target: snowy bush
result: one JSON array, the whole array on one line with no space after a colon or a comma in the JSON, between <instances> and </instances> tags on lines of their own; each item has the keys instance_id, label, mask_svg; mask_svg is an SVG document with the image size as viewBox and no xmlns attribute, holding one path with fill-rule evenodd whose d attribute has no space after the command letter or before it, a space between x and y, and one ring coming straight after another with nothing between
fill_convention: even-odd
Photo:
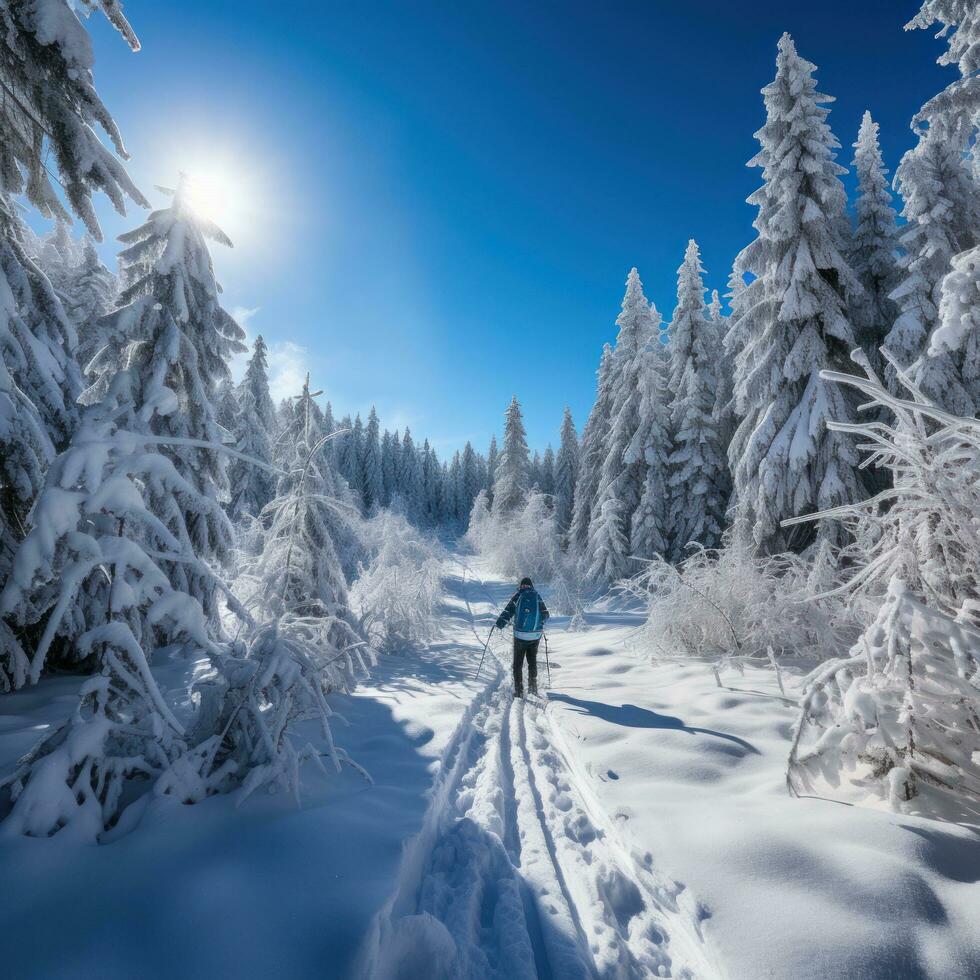
<instances>
[{"instance_id":1,"label":"snowy bush","mask_svg":"<svg viewBox=\"0 0 980 980\"><path fill-rule=\"evenodd\" d=\"M189 787L197 787L198 796L239 788L239 804L260 788L289 791L299 804L300 768L307 759L322 767L321 756L327 756L337 772L344 761L359 769L333 741L329 720L332 714L325 697L334 690L349 691L370 662L370 652L356 644L339 651L332 645L330 620L286 614L255 627L246 643L234 644L212 660L215 672L195 686L202 703L192 734L194 749L180 765L172 766L156 785L158 794L172 793L186 799ZM325 749L307 741L301 745L294 725L302 721L314 721Z\"/></svg>"},{"instance_id":2,"label":"snowy bush","mask_svg":"<svg viewBox=\"0 0 980 980\"><path fill-rule=\"evenodd\" d=\"M465 542L491 563L495 570L516 580L528 575L537 582L548 583L551 588L550 602L554 612L581 618L583 611L583 578L580 565L572 556L562 551L560 534L555 515L554 496L531 492L522 508L512 513L495 514L488 511L483 494L479 495L474 505Z\"/></svg>"},{"instance_id":3,"label":"snowy bush","mask_svg":"<svg viewBox=\"0 0 980 980\"><path fill-rule=\"evenodd\" d=\"M911 397L898 399L878 383L866 360L856 356L868 373L868 380L825 371L825 379L857 388L871 399L866 407L878 414L887 407L896 421L833 425L862 439L873 460L890 472L893 486L865 502L819 515L847 521L858 542L849 550L855 568L837 594L887 593L875 620L845 658L832 661L808 677L788 769L790 790L811 789L820 782L835 788L846 782L904 809L922 792L915 808L948 815L950 801L975 807L980 801L980 618L980 420L956 417L936 407L892 365Z\"/></svg>"},{"instance_id":4,"label":"snowy bush","mask_svg":"<svg viewBox=\"0 0 980 980\"><path fill-rule=\"evenodd\" d=\"M887 409L894 422L830 423L837 430L856 435L871 454L868 460L891 473L890 487L868 500L795 520L833 519L843 521L856 541L843 552L852 570L841 590L879 595L896 576L921 600L953 617L968 615L980 597L980 420L954 416L933 405L892 362L898 379L908 391L909 398L896 398L875 379L834 372L824 372L826 379L857 389L868 397L867 407L872 413ZM867 360L858 353L855 360L867 366Z\"/></svg>"},{"instance_id":5,"label":"snowy bush","mask_svg":"<svg viewBox=\"0 0 980 980\"><path fill-rule=\"evenodd\" d=\"M373 555L351 588L351 606L360 617L366 635L378 650L392 652L415 644L429 642L439 634L437 605L441 592L443 549L432 539L425 537L408 523L404 516L386 510L365 524L366 544Z\"/></svg>"},{"instance_id":6,"label":"snowy bush","mask_svg":"<svg viewBox=\"0 0 980 980\"><path fill-rule=\"evenodd\" d=\"M966 801L980 813L980 632L918 602L899 578L893 577L878 617L846 656L820 667L807 678L787 776L792 792L814 792L847 784L854 790L886 800L893 808L955 817L957 804Z\"/></svg>"},{"instance_id":7,"label":"snowy bush","mask_svg":"<svg viewBox=\"0 0 980 980\"><path fill-rule=\"evenodd\" d=\"M645 603L647 615L638 637L641 646L657 657L695 656L714 660L733 655L766 661L770 655L822 659L836 655L856 638L861 626L860 611L847 605L843 599L814 598L815 593L828 589L839 579L835 559L829 546L821 546L812 562L792 554L758 557L752 548L734 540L718 552L700 548L676 566L660 558L648 562L640 573L620 584L624 591Z\"/></svg>"}]
</instances>

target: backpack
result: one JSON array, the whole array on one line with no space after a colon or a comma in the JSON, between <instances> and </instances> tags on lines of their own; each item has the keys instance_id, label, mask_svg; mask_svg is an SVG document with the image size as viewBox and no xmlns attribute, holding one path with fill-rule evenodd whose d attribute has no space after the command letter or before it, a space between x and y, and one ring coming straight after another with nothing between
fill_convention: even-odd
<instances>
[{"instance_id":1,"label":"backpack","mask_svg":"<svg viewBox=\"0 0 980 980\"><path fill-rule=\"evenodd\" d=\"M532 588L523 588L518 594L514 618L514 628L515 634L540 634L542 628L538 593Z\"/></svg>"}]
</instances>

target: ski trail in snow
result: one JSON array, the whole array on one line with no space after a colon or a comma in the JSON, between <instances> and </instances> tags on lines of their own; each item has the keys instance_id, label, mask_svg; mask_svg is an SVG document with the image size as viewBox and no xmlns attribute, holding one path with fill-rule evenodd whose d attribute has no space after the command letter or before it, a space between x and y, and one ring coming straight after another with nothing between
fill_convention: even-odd
<instances>
[{"instance_id":1,"label":"ski trail in snow","mask_svg":"<svg viewBox=\"0 0 980 980\"><path fill-rule=\"evenodd\" d=\"M417 977L475 980L612 978L671 977L683 980L718 977L718 971L709 967L693 908L689 908L681 886L658 875L649 856L636 855L598 803L565 747L563 735L544 709L512 697L508 673L492 649L486 659L488 682L474 697L443 754L421 831L405 846L397 890L376 919L359 964L360 976L404 980ZM482 645L470 590L479 587L490 601L480 614L486 618L497 603L486 584L463 563L462 594L474 634Z\"/></svg>"}]
</instances>

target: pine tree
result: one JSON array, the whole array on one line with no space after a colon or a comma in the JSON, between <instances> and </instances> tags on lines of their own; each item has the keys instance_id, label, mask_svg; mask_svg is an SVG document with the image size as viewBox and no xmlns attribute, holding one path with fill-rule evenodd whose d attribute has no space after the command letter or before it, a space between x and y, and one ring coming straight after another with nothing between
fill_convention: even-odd
<instances>
[{"instance_id":1,"label":"pine tree","mask_svg":"<svg viewBox=\"0 0 980 980\"><path fill-rule=\"evenodd\" d=\"M716 548L720 543L727 498L727 460L714 413L717 379L716 325L711 320L704 303L703 270L697 245L692 239L688 244L684 261L678 270L677 306L672 317L672 349L670 370L674 383L671 422L673 448L669 458L669 490L668 523L671 539L671 551L675 561L682 558L689 543L695 542L707 548Z\"/></svg>"},{"instance_id":2,"label":"pine tree","mask_svg":"<svg viewBox=\"0 0 980 980\"><path fill-rule=\"evenodd\" d=\"M540 492L542 477L542 461L540 452L535 450L531 459L529 471L529 480L531 487L536 487Z\"/></svg>"},{"instance_id":3,"label":"pine tree","mask_svg":"<svg viewBox=\"0 0 980 980\"><path fill-rule=\"evenodd\" d=\"M730 349L728 338L735 320L733 311L726 317L719 307L716 328L717 339L718 381L713 414L726 454L734 433L736 424L734 394L735 359L734 351ZM745 286L744 279L733 269L729 277L727 297L730 312L734 305L734 299Z\"/></svg>"},{"instance_id":4,"label":"pine tree","mask_svg":"<svg viewBox=\"0 0 980 980\"><path fill-rule=\"evenodd\" d=\"M884 371L884 362L879 350L897 316L898 310L890 295L898 285L896 213L892 205L878 139L878 126L866 110L863 117L855 147L854 165L858 183L858 193L855 204L856 224L849 254L850 264L863 289L853 297L849 313L856 339L865 351L874 370L881 377Z\"/></svg>"},{"instance_id":5,"label":"pine tree","mask_svg":"<svg viewBox=\"0 0 980 980\"><path fill-rule=\"evenodd\" d=\"M980 406L980 249L973 249L954 256L950 273L943 280L939 314L940 322L931 339L928 355L932 357L955 352L960 360L960 379L974 406Z\"/></svg>"},{"instance_id":6,"label":"pine tree","mask_svg":"<svg viewBox=\"0 0 980 980\"><path fill-rule=\"evenodd\" d=\"M424 517L424 491L420 456L414 444L410 429L406 427L402 440L398 474L399 490L407 518L414 524L420 524Z\"/></svg>"},{"instance_id":7,"label":"pine tree","mask_svg":"<svg viewBox=\"0 0 980 980\"><path fill-rule=\"evenodd\" d=\"M904 200L903 216L908 221L899 238L905 253L900 260L901 282L891 295L902 310L884 343L902 367L911 367L913 380L930 399L958 415L971 415L976 410L962 383L960 356L945 349L925 357L929 337L937 325L941 284L953 256L976 245L980 234L980 188L975 184L961 150L938 129L922 132L918 144L904 155L896 174L896 185ZM899 395L903 390L890 369L885 376L891 389Z\"/></svg>"},{"instance_id":8,"label":"pine tree","mask_svg":"<svg viewBox=\"0 0 980 980\"><path fill-rule=\"evenodd\" d=\"M634 439L639 423L639 374L643 360L642 354L659 336L659 316L645 297L638 272L634 267L629 273L621 312L616 322L619 330L611 361L611 380L610 418L602 450L603 457L589 531L590 576L597 582L613 582L630 571L629 530L631 518L639 503L644 487L645 463L641 457L631 457L626 463L626 451ZM614 530L602 525L613 518L619 523ZM615 506L607 506L607 501L615 501Z\"/></svg>"},{"instance_id":9,"label":"pine tree","mask_svg":"<svg viewBox=\"0 0 980 980\"><path fill-rule=\"evenodd\" d=\"M214 401L216 421L234 437L236 433L236 423L239 412L239 402L235 384L230 376L224 379L218 387Z\"/></svg>"},{"instance_id":10,"label":"pine tree","mask_svg":"<svg viewBox=\"0 0 980 980\"><path fill-rule=\"evenodd\" d=\"M349 520L352 512L339 474L334 472L322 452L325 437L313 415L314 402L307 376L296 406L296 424L292 443L293 459L277 485L276 498L269 506L270 526L256 576L269 586L265 599L272 612L323 618L331 621L330 641L341 650L359 640L349 609L346 580L341 557L344 539L349 535Z\"/></svg>"},{"instance_id":11,"label":"pine tree","mask_svg":"<svg viewBox=\"0 0 980 980\"><path fill-rule=\"evenodd\" d=\"M596 398L583 431L579 460L579 467L574 496L572 519L569 532L569 543L572 550L581 555L586 549L593 510L593 504L598 486L604 455L606 433L610 422L612 391L612 347L607 343L603 349L597 376L597 389Z\"/></svg>"},{"instance_id":12,"label":"pine tree","mask_svg":"<svg viewBox=\"0 0 980 980\"><path fill-rule=\"evenodd\" d=\"M504 443L494 477L492 512L495 517L511 517L524 506L530 483L530 467L529 452L519 403L514 395L505 415Z\"/></svg>"},{"instance_id":13,"label":"pine tree","mask_svg":"<svg viewBox=\"0 0 980 980\"><path fill-rule=\"evenodd\" d=\"M381 442L381 471L383 491L382 506L387 508L391 504L396 485L396 473L397 465L395 451L395 436L385 429Z\"/></svg>"},{"instance_id":14,"label":"pine tree","mask_svg":"<svg viewBox=\"0 0 980 980\"><path fill-rule=\"evenodd\" d=\"M241 453L265 463L272 464L275 423L275 412L270 394L267 370L267 346L260 334L253 345L253 352L238 390L238 411L233 430L237 438L236 449ZM229 465L229 480L231 496L228 512L232 520L238 521L247 514L257 517L272 499L275 492L275 481L271 472L247 461L235 458Z\"/></svg>"},{"instance_id":15,"label":"pine tree","mask_svg":"<svg viewBox=\"0 0 980 980\"><path fill-rule=\"evenodd\" d=\"M71 9L53 10L50 4L17 2L0 5L0 78L7 93L19 93L0 102L0 173L5 193L24 194L45 218L71 219L50 179L58 181L73 212L81 218L92 235L101 241L101 234L91 200L92 193L104 192L119 213L124 213L125 196L144 207L149 206L114 155L100 141L95 127L103 129L119 157L128 158L118 128L95 89L92 71L94 58L88 34ZM118 3L98 3L100 9L135 51L140 46Z\"/></svg>"},{"instance_id":16,"label":"pine tree","mask_svg":"<svg viewBox=\"0 0 980 980\"><path fill-rule=\"evenodd\" d=\"M623 457L629 464L642 463L644 467L644 479L640 500L630 519L629 551L635 558L650 560L656 556L666 557L668 553L668 524L667 511L669 500L670 410L667 399L666 384L667 364L659 338L642 353L638 381L639 392L638 423L634 436Z\"/></svg>"},{"instance_id":17,"label":"pine tree","mask_svg":"<svg viewBox=\"0 0 980 980\"><path fill-rule=\"evenodd\" d=\"M843 255L847 237L846 198L834 152L839 146L826 122L828 97L816 92L815 66L799 57L788 33L780 39L775 80L763 89L768 120L756 134L762 149L749 165L763 167L764 185L748 199L760 209L754 223L759 236L740 254L735 267L756 277L738 296L732 349L737 350L736 379L737 412L741 420L729 450L739 522L763 553L805 547L814 533L780 527L781 520L860 498L856 450L845 435L827 429L827 420L846 421L852 407L839 388L820 379L820 371L826 368L846 369L855 343L846 315L848 301L860 288ZM838 525L824 520L819 533L835 536L841 533Z\"/></svg>"},{"instance_id":18,"label":"pine tree","mask_svg":"<svg viewBox=\"0 0 980 980\"><path fill-rule=\"evenodd\" d=\"M937 404L959 415L971 415L980 410L973 381L977 368L967 347L951 347L949 338L926 344L926 339L939 324L939 306L943 280L956 253L973 250L971 258L957 260L960 268L980 262L980 187L976 169L980 144L980 10L969 0L926 0L906 29L926 29L939 22L948 48L937 60L943 65L956 65L962 77L926 103L913 120L913 129L919 133L919 144L902 158L896 181L906 201L904 214L909 227L901 236L908 253L902 263L905 279L894 294L902 310L887 344L903 365L924 353L910 373L920 389ZM901 388L890 374L889 379L897 395ZM969 334L959 335L965 343Z\"/></svg>"},{"instance_id":19,"label":"pine tree","mask_svg":"<svg viewBox=\"0 0 980 980\"><path fill-rule=\"evenodd\" d=\"M543 493L550 495L554 495L555 477L555 455L550 443L546 448L542 458L540 470L540 488Z\"/></svg>"},{"instance_id":20,"label":"pine tree","mask_svg":"<svg viewBox=\"0 0 980 980\"><path fill-rule=\"evenodd\" d=\"M78 334L78 345L77 360L83 371L107 341L98 328L99 320L112 309L118 290L117 278L105 267L99 258L91 238L86 238L82 257L66 290L65 309Z\"/></svg>"},{"instance_id":21,"label":"pine tree","mask_svg":"<svg viewBox=\"0 0 980 980\"><path fill-rule=\"evenodd\" d=\"M365 509L369 514L383 507L385 497L384 490L382 464L382 450L379 433L380 429L376 409L372 405L364 435L362 462L362 483Z\"/></svg>"},{"instance_id":22,"label":"pine tree","mask_svg":"<svg viewBox=\"0 0 980 980\"><path fill-rule=\"evenodd\" d=\"M144 225L119 237L126 246L119 259L129 284L121 294L121 307L105 318L105 327L122 345L119 356L105 351L93 364L100 375L90 392L105 390L121 363L134 377L134 417L129 424L142 432L148 425L186 486L179 497L151 483L147 490L147 504L187 551L203 561L224 562L233 543L232 528L218 502L228 494L225 455L194 444L196 440L212 445L222 443L224 434L217 420L214 400L218 386L229 377L228 358L244 349L242 329L222 307L205 238L231 245L221 230L195 213L189 204L187 178L182 176L169 208L154 211ZM217 616L214 582L194 567L175 561L163 563L174 589L197 598L209 616Z\"/></svg>"},{"instance_id":23,"label":"pine tree","mask_svg":"<svg viewBox=\"0 0 980 980\"><path fill-rule=\"evenodd\" d=\"M556 502L555 509L557 526L560 534L566 534L571 523L576 484L579 466L579 443L570 408L565 406L560 435L560 444L555 466L555 492Z\"/></svg>"},{"instance_id":24,"label":"pine tree","mask_svg":"<svg viewBox=\"0 0 980 980\"><path fill-rule=\"evenodd\" d=\"M462 463L460 454L458 450L454 455L448 471L448 482L446 494L446 501L448 520L456 526L460 526L466 513L462 510L463 498Z\"/></svg>"},{"instance_id":25,"label":"pine tree","mask_svg":"<svg viewBox=\"0 0 980 980\"><path fill-rule=\"evenodd\" d=\"M906 30L931 28L937 22L943 27L938 35L947 41L948 48L937 60L940 65L957 65L961 77L925 104L913 120L913 127L919 129L942 129L947 138L953 139L961 150L966 150L972 138L976 150L977 129L980 125L980 84L976 81L980 70L980 8L971 0L925 0L916 16L905 26Z\"/></svg>"},{"instance_id":26,"label":"pine tree","mask_svg":"<svg viewBox=\"0 0 980 980\"><path fill-rule=\"evenodd\" d=\"M488 502L492 507L493 488L496 476L496 472L499 461L499 456L497 442L495 434L491 436L488 452L487 461L487 479L486 488L488 492Z\"/></svg>"},{"instance_id":27,"label":"pine tree","mask_svg":"<svg viewBox=\"0 0 980 980\"><path fill-rule=\"evenodd\" d=\"M457 509L457 516L461 522L466 520L472 507L473 502L483 486L483 477L478 457L471 444L467 442L461 455L461 472L460 476L461 494Z\"/></svg>"}]
</instances>

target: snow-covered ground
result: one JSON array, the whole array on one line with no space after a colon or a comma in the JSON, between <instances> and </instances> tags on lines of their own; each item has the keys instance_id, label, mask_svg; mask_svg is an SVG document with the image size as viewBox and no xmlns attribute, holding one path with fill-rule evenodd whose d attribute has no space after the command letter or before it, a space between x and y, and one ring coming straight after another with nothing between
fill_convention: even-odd
<instances>
[{"instance_id":1,"label":"snow-covered ground","mask_svg":"<svg viewBox=\"0 0 980 980\"><path fill-rule=\"evenodd\" d=\"M648 663L629 641L637 618L630 612L594 611L584 632L569 632L563 619L552 620L552 687L545 702L512 702L503 641L475 679L482 640L511 587L467 556L447 562L444 638L423 651L385 657L355 694L333 699L350 726L335 725L336 738L374 777L371 786L353 769L326 779L309 770L301 807L282 795L249 800L239 809L225 796L189 807L158 800L136 831L110 844L82 847L57 840L0 837L0 900L7 976L16 977L571 977L976 978L980 973L980 839L973 829L786 795L782 774L794 712L765 671L722 678L734 689L720 690L706 666ZM59 678L4 698L0 708L0 762L4 767L73 704L78 680ZM187 668L174 664L159 668L175 690Z\"/></svg>"}]
</instances>

